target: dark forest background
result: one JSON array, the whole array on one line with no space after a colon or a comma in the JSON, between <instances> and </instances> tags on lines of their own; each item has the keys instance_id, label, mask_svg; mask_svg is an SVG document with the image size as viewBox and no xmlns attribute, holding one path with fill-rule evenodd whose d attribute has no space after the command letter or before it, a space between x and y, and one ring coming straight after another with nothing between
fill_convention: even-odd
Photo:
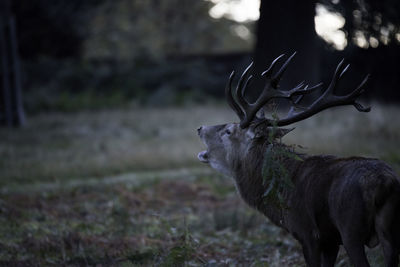
<instances>
[{"instance_id":1,"label":"dark forest background","mask_svg":"<svg viewBox=\"0 0 400 267\"><path fill-rule=\"evenodd\" d=\"M208 15L213 2L195 0L181 1L138 1L118 0L114 1L98 0L80 1L76 0L30 1L15 0L10 2L9 12L3 8L3 27L8 26L6 16L15 16L17 50L19 54L21 73L18 77L23 93L23 104L27 114L49 110L72 110L105 106L114 106L133 101L141 105L174 105L192 101L197 102L213 97L221 97L228 73L233 69L240 70L253 59L256 65L255 72L261 72L277 56L283 53L298 52L295 62L289 70L284 86L292 86L298 81L305 80L310 83L328 81L337 63L343 58L353 66L345 84L352 80L355 84L367 73L372 74L367 86L366 96L371 102L376 100L395 102L400 101L399 79L400 45L400 3L395 0L373 1L289 1L261 1L259 21L237 22L227 16L216 20ZM340 14L345 20L343 28L348 44L343 51L337 51L316 34L315 27L316 4L322 5L330 11ZM356 41L360 37L367 41L360 47ZM240 36L240 31L247 33L247 37Z\"/></svg>"}]
</instances>

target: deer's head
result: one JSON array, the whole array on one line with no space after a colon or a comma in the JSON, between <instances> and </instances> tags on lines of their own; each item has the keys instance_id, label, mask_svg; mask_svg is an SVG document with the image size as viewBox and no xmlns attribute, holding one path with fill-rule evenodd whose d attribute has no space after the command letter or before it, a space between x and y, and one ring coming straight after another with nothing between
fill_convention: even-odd
<instances>
[{"instance_id":1,"label":"deer's head","mask_svg":"<svg viewBox=\"0 0 400 267\"><path fill-rule=\"evenodd\" d=\"M352 105L359 111L364 112L368 112L370 108L365 108L355 100L364 92L362 87L368 79L368 75L357 88L347 95L343 96L334 95L334 91L341 77L347 70L349 65L344 66L343 59L338 65L331 81L329 85L317 99L308 106L303 106L301 102L304 96L314 91L322 84L310 87L303 82L291 89L287 90L278 90L279 83L284 73L295 54L294 52L282 65L278 72L273 73L274 68L283 55L276 58L271 64L268 69L261 74L266 78L267 82L262 92L255 102L249 103L244 97L245 91L253 77L247 74L253 65L252 62L245 70L241 76L235 90L232 90L232 82L234 75L234 71L230 76L225 91L226 96L228 103L238 116L241 122L237 123L233 123L211 126L202 126L198 129L198 133L201 139L207 147L207 150L200 152L198 155L199 160L205 163L209 163L216 170L226 175L231 176L234 169L232 164L237 164L240 159L246 156L250 149L255 146L276 140L292 130L281 128L281 126L286 126L305 119L325 109L336 106L348 105ZM272 99L287 99L291 104L290 110L284 118L280 119L275 117L269 118L264 115L263 109Z\"/></svg>"}]
</instances>

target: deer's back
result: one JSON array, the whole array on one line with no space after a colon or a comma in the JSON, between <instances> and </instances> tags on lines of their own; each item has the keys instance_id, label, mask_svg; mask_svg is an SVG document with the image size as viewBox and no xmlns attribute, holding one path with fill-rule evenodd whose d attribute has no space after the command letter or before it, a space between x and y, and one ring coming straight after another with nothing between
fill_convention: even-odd
<instances>
[{"instance_id":1,"label":"deer's back","mask_svg":"<svg viewBox=\"0 0 400 267\"><path fill-rule=\"evenodd\" d=\"M332 202L339 201L344 202L349 198L353 198L357 195L362 196L363 201L371 201L373 198L378 206L382 197L390 191L399 189L400 184L400 180L389 166L380 160L360 157L339 158L332 156L312 156L305 159L296 169L293 176L295 183L301 185L296 187L299 191L298 193L302 194L306 197L317 197L326 198L326 201ZM345 203L337 203L343 205Z\"/></svg>"}]
</instances>

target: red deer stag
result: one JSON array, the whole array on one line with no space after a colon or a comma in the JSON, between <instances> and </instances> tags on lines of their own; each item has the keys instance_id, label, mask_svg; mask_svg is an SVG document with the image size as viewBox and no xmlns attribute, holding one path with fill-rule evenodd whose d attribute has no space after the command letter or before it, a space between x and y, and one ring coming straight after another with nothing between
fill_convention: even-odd
<instances>
[{"instance_id":1,"label":"red deer stag","mask_svg":"<svg viewBox=\"0 0 400 267\"><path fill-rule=\"evenodd\" d=\"M288 231L300 242L307 266L334 266L337 257L339 246L343 244L352 264L357 267L369 265L364 249L364 244L371 248L381 243L386 266L397 267L399 262L400 240L400 179L389 166L380 160L360 157L341 158L325 155L312 156L293 152L291 148L277 141L290 130L279 127L303 120L327 108L344 105L353 105L358 111L368 112L371 108L365 108L355 100L363 93L363 86L367 79L367 76L356 89L347 95L339 96L334 94L335 88L348 67L341 62L337 67L330 84L316 100L307 106L300 106L303 96L314 91L316 87L309 88L302 83L290 90L278 90L278 84L294 54L283 65L277 73L273 75L273 68L282 56L275 59L267 70L261 74L269 81L255 102L250 103L243 96L252 76L247 77L252 64L244 71L235 90L231 88L234 72L230 76L226 89L226 99L239 118L241 122L210 126L203 126L198 129L198 134L208 149L199 153L198 157L201 162L208 163L219 172L234 179L239 193L245 202L269 218L272 222ZM271 191L271 182L277 183L266 169L271 162L271 158L267 159L268 154L286 148L288 153L281 153L279 157L272 157L274 163L283 167L292 186L278 186L279 201L273 199L273 194L265 194ZM273 99L287 99L292 104L288 113L283 119L260 116L260 110Z\"/></svg>"}]
</instances>

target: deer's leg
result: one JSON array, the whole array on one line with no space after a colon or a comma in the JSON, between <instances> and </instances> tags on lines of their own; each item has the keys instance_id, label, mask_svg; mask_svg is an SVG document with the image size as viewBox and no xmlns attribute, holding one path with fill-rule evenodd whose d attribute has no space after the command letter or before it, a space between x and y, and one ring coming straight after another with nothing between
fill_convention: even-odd
<instances>
[{"instance_id":1,"label":"deer's leg","mask_svg":"<svg viewBox=\"0 0 400 267\"><path fill-rule=\"evenodd\" d=\"M334 267L339 249L339 245L337 244L330 244L332 245L323 246L321 256L322 254L322 266L325 267Z\"/></svg>"},{"instance_id":2,"label":"deer's leg","mask_svg":"<svg viewBox=\"0 0 400 267\"><path fill-rule=\"evenodd\" d=\"M366 227L361 221L357 220L357 218L364 218L358 214L354 216L352 222L348 221L346 227L343 227L341 232L342 240L343 244L352 264L356 267L368 267L370 266L367 259L364 248Z\"/></svg>"},{"instance_id":3,"label":"deer's leg","mask_svg":"<svg viewBox=\"0 0 400 267\"><path fill-rule=\"evenodd\" d=\"M320 267L321 265L321 253L320 246L314 241L310 241L308 242L302 242L302 247L303 253L307 266L312 267Z\"/></svg>"},{"instance_id":4,"label":"deer's leg","mask_svg":"<svg viewBox=\"0 0 400 267\"><path fill-rule=\"evenodd\" d=\"M364 248L364 245L366 238L367 227L363 223L361 220L357 220L357 218L364 218L360 214L356 214L352 217L350 216L346 218L352 218L353 220L347 222L346 226L342 228L344 230L340 231L342 237L342 241L348 255L352 264L356 267L368 267L370 266L367 259Z\"/></svg>"},{"instance_id":5,"label":"deer's leg","mask_svg":"<svg viewBox=\"0 0 400 267\"><path fill-rule=\"evenodd\" d=\"M378 236L384 253L385 265L388 267L399 267L399 249L396 245L396 231L400 231L397 229L398 225L396 221L398 214L396 214L396 200L400 196L396 196L388 199L386 203L381 209L378 214L375 221L375 225Z\"/></svg>"},{"instance_id":6,"label":"deer's leg","mask_svg":"<svg viewBox=\"0 0 400 267\"><path fill-rule=\"evenodd\" d=\"M399 250L396 246L394 238L393 231L386 231L390 229L384 228L383 229L378 226L377 229L377 233L383 250L385 262L385 266L390 267L398 267L399 265Z\"/></svg>"},{"instance_id":7,"label":"deer's leg","mask_svg":"<svg viewBox=\"0 0 400 267\"><path fill-rule=\"evenodd\" d=\"M349 257L352 264L356 267L370 267L370 266L367 259L364 248L364 244L358 240L354 240L350 238L348 238L343 240L343 244Z\"/></svg>"},{"instance_id":8,"label":"deer's leg","mask_svg":"<svg viewBox=\"0 0 400 267\"><path fill-rule=\"evenodd\" d=\"M385 266L390 267L398 267L399 265L399 261L398 250L391 244L389 240L385 239L387 240L382 240L380 241L383 249L385 262Z\"/></svg>"},{"instance_id":9,"label":"deer's leg","mask_svg":"<svg viewBox=\"0 0 400 267\"><path fill-rule=\"evenodd\" d=\"M348 182L346 185L346 191L342 191L339 200L335 203L334 216L338 231L339 231L343 245L352 264L356 267L370 267L364 249L364 245L369 235L371 226L368 220L368 212L366 209L366 205L363 201L363 195L358 185Z\"/></svg>"}]
</instances>

